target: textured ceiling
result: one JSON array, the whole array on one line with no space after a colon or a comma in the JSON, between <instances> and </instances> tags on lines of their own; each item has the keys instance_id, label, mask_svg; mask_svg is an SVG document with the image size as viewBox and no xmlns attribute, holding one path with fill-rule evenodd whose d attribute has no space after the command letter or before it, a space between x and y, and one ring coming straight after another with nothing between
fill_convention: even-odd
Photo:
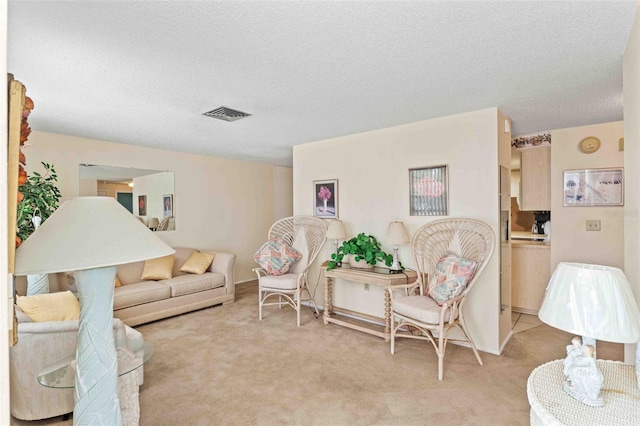
<instances>
[{"instance_id":1,"label":"textured ceiling","mask_svg":"<svg viewBox=\"0 0 640 426\"><path fill-rule=\"evenodd\" d=\"M490 107L500 107L512 120L513 135L622 119L622 56L634 17L635 2L439 2L206 2L200 1L146 2L30 2L8 1L8 70L24 83L36 106L29 120L33 129L143 146L291 166L293 145ZM250 113L249 117L231 123L200 115L220 105Z\"/></svg>"}]
</instances>

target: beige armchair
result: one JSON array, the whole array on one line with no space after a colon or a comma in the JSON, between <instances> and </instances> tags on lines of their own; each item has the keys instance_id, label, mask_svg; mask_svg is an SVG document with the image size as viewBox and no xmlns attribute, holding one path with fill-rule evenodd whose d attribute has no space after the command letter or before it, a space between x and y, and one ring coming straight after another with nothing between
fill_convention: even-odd
<instances>
[{"instance_id":1,"label":"beige armchair","mask_svg":"<svg viewBox=\"0 0 640 426\"><path fill-rule=\"evenodd\" d=\"M74 404L74 388L61 389L45 387L38 382L37 378L40 373L62 359L67 358L75 352L78 329L78 321L31 322L22 312L18 312L18 343L10 349L10 411L13 416L22 420L38 420L62 415L73 412ZM143 340L140 333L128 327L119 319L113 319L113 328L116 347L125 346L136 354L140 350ZM143 371L141 366L134 374L138 374L138 385L142 384Z\"/></svg>"}]
</instances>

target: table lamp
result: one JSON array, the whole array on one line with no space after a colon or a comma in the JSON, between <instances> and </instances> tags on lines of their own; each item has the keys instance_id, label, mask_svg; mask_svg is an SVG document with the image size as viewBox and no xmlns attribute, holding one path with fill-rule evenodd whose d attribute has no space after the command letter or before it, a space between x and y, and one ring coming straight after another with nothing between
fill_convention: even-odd
<instances>
[{"instance_id":1,"label":"table lamp","mask_svg":"<svg viewBox=\"0 0 640 426\"><path fill-rule=\"evenodd\" d=\"M561 262L556 268L546 289L544 299L538 315L541 321L564 331L582 336L582 343L579 338L574 338L572 345L567 346L567 357L564 363L564 374L570 378L563 383L563 389L571 396L588 405L595 406L605 405L600 392L602 385L602 377L595 362L595 339L619 343L636 343L640 341L640 314L630 286L623 272L619 268L597 265Z\"/></svg>"},{"instance_id":2,"label":"table lamp","mask_svg":"<svg viewBox=\"0 0 640 426\"><path fill-rule=\"evenodd\" d=\"M389 224L386 240L394 245L393 263L390 268L390 273L401 273L402 269L399 262L398 255L398 244L406 244L410 242L408 235L404 226L403 222L398 221L394 221Z\"/></svg>"},{"instance_id":3,"label":"table lamp","mask_svg":"<svg viewBox=\"0 0 640 426\"><path fill-rule=\"evenodd\" d=\"M16 250L15 275L40 274L74 271L80 304L80 312L76 356L74 425L92 425L99 424L122 425L118 396L117 371L117 358L112 327L114 288L116 265L166 256L175 252L112 197L79 197L67 200Z\"/></svg>"},{"instance_id":4,"label":"table lamp","mask_svg":"<svg viewBox=\"0 0 640 426\"><path fill-rule=\"evenodd\" d=\"M326 238L334 239L334 253L337 260L338 244L338 239L346 239L346 231L343 222L340 220L333 220L329 225L326 235ZM342 262L337 262L336 265L341 268Z\"/></svg>"}]
</instances>

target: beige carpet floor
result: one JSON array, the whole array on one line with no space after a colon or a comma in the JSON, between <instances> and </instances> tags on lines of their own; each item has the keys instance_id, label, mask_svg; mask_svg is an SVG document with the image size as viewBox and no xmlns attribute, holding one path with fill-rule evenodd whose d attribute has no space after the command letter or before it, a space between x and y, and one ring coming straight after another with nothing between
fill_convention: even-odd
<instances>
[{"instance_id":1,"label":"beige carpet floor","mask_svg":"<svg viewBox=\"0 0 640 426\"><path fill-rule=\"evenodd\" d=\"M210 308L136 327L156 348L156 354L145 366L145 384L140 388L141 425L495 425L529 425L529 407L526 394L526 381L531 371L540 364L566 356L565 348L572 336L542 324L533 326L515 334L500 357L480 352L485 366L478 365L470 349L453 345L448 346L443 381L437 381L437 357L429 343L403 339L397 342L395 355L390 355L388 343L377 337L333 325L326 326L307 309L303 311L301 328L295 326L295 312L290 309L266 308L263 321L257 319L257 284L250 283L237 286L236 303ZM620 360L624 356L622 346L598 341L598 358ZM12 421L17 425L45 425L72 424L59 418L33 422Z\"/></svg>"}]
</instances>

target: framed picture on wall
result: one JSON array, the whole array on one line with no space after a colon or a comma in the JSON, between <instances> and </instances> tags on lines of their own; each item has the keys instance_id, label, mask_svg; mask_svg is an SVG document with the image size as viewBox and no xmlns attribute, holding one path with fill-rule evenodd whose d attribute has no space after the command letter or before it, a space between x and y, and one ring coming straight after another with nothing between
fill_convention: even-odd
<instances>
[{"instance_id":1,"label":"framed picture on wall","mask_svg":"<svg viewBox=\"0 0 640 426\"><path fill-rule=\"evenodd\" d=\"M168 195L163 195L163 202L164 210L163 217L173 217L173 195L171 194L166 194Z\"/></svg>"},{"instance_id":2,"label":"framed picture on wall","mask_svg":"<svg viewBox=\"0 0 640 426\"><path fill-rule=\"evenodd\" d=\"M313 181L314 197L314 216L329 219L338 219L338 182L337 178L332 180L327 180Z\"/></svg>"},{"instance_id":3,"label":"framed picture on wall","mask_svg":"<svg viewBox=\"0 0 640 426\"><path fill-rule=\"evenodd\" d=\"M446 165L409 169L410 189L410 216L448 216L448 171Z\"/></svg>"},{"instance_id":4,"label":"framed picture on wall","mask_svg":"<svg viewBox=\"0 0 640 426\"><path fill-rule=\"evenodd\" d=\"M146 195L139 195L138 198L138 215L141 216L146 216L147 212L147 210Z\"/></svg>"},{"instance_id":5,"label":"framed picture on wall","mask_svg":"<svg viewBox=\"0 0 640 426\"><path fill-rule=\"evenodd\" d=\"M564 201L564 206L620 206L624 205L623 172L623 168L610 168L608 169L592 169L570 170L564 171L563 185Z\"/></svg>"}]
</instances>

